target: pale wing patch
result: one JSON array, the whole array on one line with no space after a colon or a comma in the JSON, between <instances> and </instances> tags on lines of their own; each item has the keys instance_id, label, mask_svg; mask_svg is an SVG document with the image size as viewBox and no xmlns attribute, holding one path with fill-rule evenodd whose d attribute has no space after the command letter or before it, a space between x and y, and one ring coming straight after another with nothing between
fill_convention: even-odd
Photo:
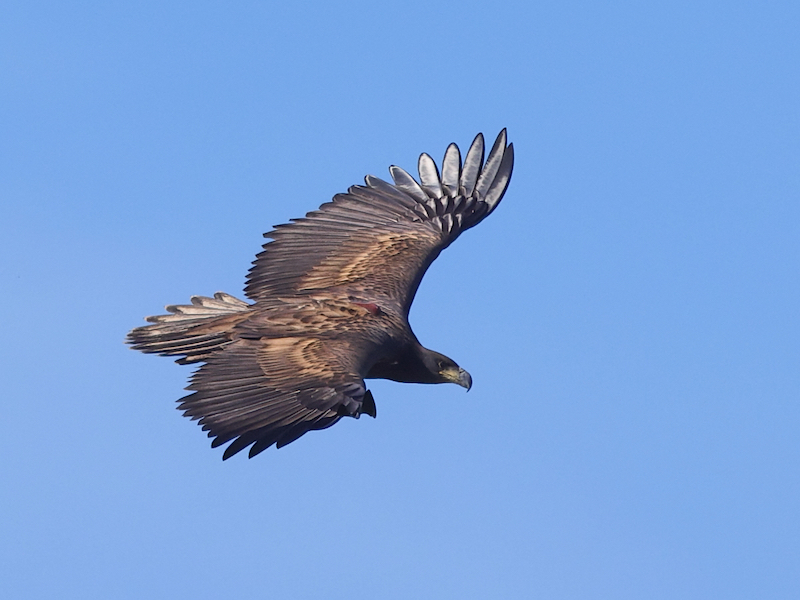
<instances>
[{"instance_id":1,"label":"pale wing patch","mask_svg":"<svg viewBox=\"0 0 800 600\"><path fill-rule=\"evenodd\" d=\"M404 232L383 233L370 238L354 240L347 243L337 255L325 258L302 279L300 289L321 289L349 284L369 278L374 279L408 278L416 269L424 258L441 240L441 236L432 231L417 229L412 236Z\"/></svg>"},{"instance_id":2,"label":"pale wing patch","mask_svg":"<svg viewBox=\"0 0 800 600\"><path fill-rule=\"evenodd\" d=\"M302 389L309 381L318 386L319 382L337 379L350 370L338 360L336 354L330 351L325 342L319 339L307 337L286 337L282 338L262 339L257 362L275 388L291 391Z\"/></svg>"}]
</instances>

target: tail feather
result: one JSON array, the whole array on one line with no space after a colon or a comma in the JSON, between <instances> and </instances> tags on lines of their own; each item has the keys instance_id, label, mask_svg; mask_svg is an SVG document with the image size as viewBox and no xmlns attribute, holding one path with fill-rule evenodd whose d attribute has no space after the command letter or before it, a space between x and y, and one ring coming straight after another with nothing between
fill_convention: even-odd
<instances>
[{"instance_id":1,"label":"tail feather","mask_svg":"<svg viewBox=\"0 0 800 600\"><path fill-rule=\"evenodd\" d=\"M133 329L127 336L127 342L134 349L147 353L154 353L166 356L183 356L175 361L180 364L189 364L203 361L233 340L233 329L235 325L247 318L250 305L226 293L218 292L212 298L201 296L191 296L191 305L170 305L165 308L170 314L147 317L147 321L153 324Z\"/></svg>"}]
</instances>

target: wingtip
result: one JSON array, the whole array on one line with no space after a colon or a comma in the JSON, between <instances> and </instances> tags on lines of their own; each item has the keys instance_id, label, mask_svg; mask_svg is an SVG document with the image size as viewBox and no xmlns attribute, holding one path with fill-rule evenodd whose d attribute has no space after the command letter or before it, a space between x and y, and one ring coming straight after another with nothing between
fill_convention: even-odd
<instances>
[{"instance_id":1,"label":"wingtip","mask_svg":"<svg viewBox=\"0 0 800 600\"><path fill-rule=\"evenodd\" d=\"M504 128L498 135L494 142L475 186L475 190L481 197L486 198L488 191L493 185L497 176L504 158L507 147L507 140L506 131Z\"/></svg>"},{"instance_id":2,"label":"wingtip","mask_svg":"<svg viewBox=\"0 0 800 600\"><path fill-rule=\"evenodd\" d=\"M477 181L482 169L483 165L485 145L483 133L478 133L475 137L465 157L461 173L461 180L460 184L463 189L466 196L472 195Z\"/></svg>"},{"instance_id":3,"label":"wingtip","mask_svg":"<svg viewBox=\"0 0 800 600\"><path fill-rule=\"evenodd\" d=\"M505 147L500 162L493 175L491 181L487 181L484 200L489 206L489 214L493 211L502 199L509 185L513 171L514 161L514 149L513 143Z\"/></svg>"}]
</instances>

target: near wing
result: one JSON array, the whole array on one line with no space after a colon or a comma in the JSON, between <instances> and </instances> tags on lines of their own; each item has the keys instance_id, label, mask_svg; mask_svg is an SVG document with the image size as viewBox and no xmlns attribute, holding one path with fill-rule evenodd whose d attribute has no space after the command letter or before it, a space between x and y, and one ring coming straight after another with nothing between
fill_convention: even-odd
<instances>
[{"instance_id":1,"label":"near wing","mask_svg":"<svg viewBox=\"0 0 800 600\"><path fill-rule=\"evenodd\" d=\"M214 440L211 447L217 447L233 440L222 457L226 459L252 444L249 454L251 458L274 444L281 448L309 431L327 428L344 416L357 417L365 413L375 417L375 406L370 392L366 390L363 381L345 361L358 359L355 352L337 342L310 337L288 337L256 340L239 339L206 359L206 363L195 372L187 389L195 392L183 398L179 407L185 415L197 420Z\"/></svg>"},{"instance_id":2,"label":"near wing","mask_svg":"<svg viewBox=\"0 0 800 600\"><path fill-rule=\"evenodd\" d=\"M250 270L245 291L248 297L256 301L271 297L310 293L335 288L346 294L393 303L407 315L420 281L432 261L463 231L477 224L495 209L505 193L513 168L513 145L507 145L505 128L498 136L484 164L484 137L478 133L462 163L459 148L453 143L445 151L441 174L430 155L422 154L419 160L420 183L398 166L389 168L395 185L371 176L366 177L366 186L355 186L304 217L276 228L264 236L273 240L265 245Z\"/></svg>"}]
</instances>

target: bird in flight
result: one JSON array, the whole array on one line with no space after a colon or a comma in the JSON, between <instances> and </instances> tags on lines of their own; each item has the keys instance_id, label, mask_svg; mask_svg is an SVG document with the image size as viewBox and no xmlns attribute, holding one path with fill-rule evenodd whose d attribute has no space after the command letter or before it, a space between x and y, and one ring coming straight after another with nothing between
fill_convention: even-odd
<instances>
[{"instance_id":1,"label":"bird in flight","mask_svg":"<svg viewBox=\"0 0 800 600\"><path fill-rule=\"evenodd\" d=\"M168 314L146 318L150 325L134 328L126 341L139 351L177 357L177 364L203 363L190 379L189 394L180 400L179 410L202 426L216 447L229 443L223 455L224 460L248 447L251 458L273 445L284 447L309 431L328 428L343 417L376 416L376 403L364 380L374 378L413 383L455 383L468 389L472 386L471 376L450 358L421 346L407 321L410 307L423 275L435 258L465 230L477 225L495 209L505 193L512 173L514 152L502 130L484 162L484 136L477 134L463 161L458 146L449 144L439 170L430 155L422 153L418 161L419 181L397 166L390 167L393 185L373 176L303 217L277 227L263 236L270 239L257 256L247 278L245 293L252 304L218 291L213 297L193 296L189 305L166 306Z\"/></svg>"}]
</instances>

